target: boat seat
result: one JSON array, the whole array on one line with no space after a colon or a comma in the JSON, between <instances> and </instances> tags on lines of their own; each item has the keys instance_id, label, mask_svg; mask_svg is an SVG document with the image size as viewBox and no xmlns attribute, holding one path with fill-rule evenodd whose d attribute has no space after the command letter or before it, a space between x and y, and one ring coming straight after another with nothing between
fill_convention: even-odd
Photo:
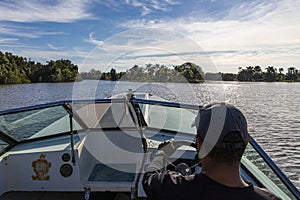
<instances>
[{"instance_id":1,"label":"boat seat","mask_svg":"<svg viewBox=\"0 0 300 200\"><path fill-rule=\"evenodd\" d=\"M144 153L142 141L137 130L132 129L130 130L96 130L87 134L83 141L82 147L79 153L80 171L81 183L86 187L90 187L95 191L130 191L133 186L134 188L137 176L142 168L142 164Z\"/></svg>"}]
</instances>

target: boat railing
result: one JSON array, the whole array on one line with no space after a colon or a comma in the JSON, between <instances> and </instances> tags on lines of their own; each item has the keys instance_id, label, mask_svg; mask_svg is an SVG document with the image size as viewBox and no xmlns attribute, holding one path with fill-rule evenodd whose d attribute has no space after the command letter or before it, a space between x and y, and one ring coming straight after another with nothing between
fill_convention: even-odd
<instances>
[{"instance_id":1,"label":"boat railing","mask_svg":"<svg viewBox=\"0 0 300 200\"><path fill-rule=\"evenodd\" d=\"M268 165L271 169L277 176L282 182L297 199L300 199L300 193L298 189L295 186L280 169L268 155L255 140L251 137L250 142L250 143L255 150L256 150L259 155Z\"/></svg>"}]
</instances>

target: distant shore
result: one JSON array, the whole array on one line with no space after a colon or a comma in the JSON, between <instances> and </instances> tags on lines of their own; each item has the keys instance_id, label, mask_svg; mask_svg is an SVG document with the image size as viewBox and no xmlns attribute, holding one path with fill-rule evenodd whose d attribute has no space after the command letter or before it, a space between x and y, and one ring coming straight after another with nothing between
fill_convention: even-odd
<instances>
[{"instance_id":1,"label":"distant shore","mask_svg":"<svg viewBox=\"0 0 300 200\"><path fill-rule=\"evenodd\" d=\"M295 67L289 67L285 73L283 68L277 68L273 66L269 66L264 70L259 66L239 67L239 71L237 74L231 73L218 73L204 72L201 67L194 63L188 62L170 67L159 64L146 64L145 67L135 65L124 72L117 72L117 70L113 68L108 72L103 72L93 69L88 72L83 72L79 73L78 66L74 64L69 60L60 59L55 61L51 60L45 64L37 63L26 58L11 54L7 52L3 53L0 50L0 84L12 84L35 83L47 82L47 83L70 82L79 81L83 79L92 80L104 80L117 81L122 80L126 81L151 82L167 82L190 83L202 83L206 80L223 81L257 82L300 82L300 71Z\"/></svg>"},{"instance_id":2,"label":"distant shore","mask_svg":"<svg viewBox=\"0 0 300 200\"><path fill-rule=\"evenodd\" d=\"M300 82L300 75L299 71L294 67L290 67L284 75L283 71L283 67L278 69L272 66L267 67L265 72L258 66L253 67L251 66L244 68L239 67L239 71L237 74L231 73L213 73L209 72L205 73L202 70L202 68L192 63L187 62L181 65L170 68L163 65L155 64L156 65L148 64L147 63L146 67L140 67L136 65L125 72L118 72L113 68L108 72L102 72L98 70L93 69L88 72L84 72L80 73L82 79L91 80L109 80L113 81L122 80L128 81L149 82L178 82L182 83L186 82L191 83L201 83L208 80L219 81L228 81L251 82Z\"/></svg>"}]
</instances>

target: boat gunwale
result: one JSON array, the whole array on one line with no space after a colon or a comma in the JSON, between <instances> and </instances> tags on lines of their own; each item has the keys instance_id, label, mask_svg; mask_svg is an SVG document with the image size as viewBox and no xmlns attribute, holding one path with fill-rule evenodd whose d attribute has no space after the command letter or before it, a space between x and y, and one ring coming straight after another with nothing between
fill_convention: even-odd
<instances>
[{"instance_id":1,"label":"boat gunwale","mask_svg":"<svg viewBox=\"0 0 300 200\"><path fill-rule=\"evenodd\" d=\"M259 155L273 171L283 183L297 199L300 199L300 193L298 189L296 187L287 177L282 171L275 163L270 157L261 147L254 139L253 137L250 137L250 143L252 147L256 150Z\"/></svg>"}]
</instances>

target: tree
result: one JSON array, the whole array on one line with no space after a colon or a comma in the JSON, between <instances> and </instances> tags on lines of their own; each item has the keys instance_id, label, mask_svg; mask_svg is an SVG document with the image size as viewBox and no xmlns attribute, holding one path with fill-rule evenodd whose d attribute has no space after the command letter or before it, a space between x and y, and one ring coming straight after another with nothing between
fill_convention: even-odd
<instances>
[{"instance_id":1,"label":"tree","mask_svg":"<svg viewBox=\"0 0 300 200\"><path fill-rule=\"evenodd\" d=\"M269 66L266 68L267 72L265 74L265 80L269 82L273 82L276 81L276 73L277 69L275 68L273 67L275 66Z\"/></svg>"},{"instance_id":2,"label":"tree","mask_svg":"<svg viewBox=\"0 0 300 200\"><path fill-rule=\"evenodd\" d=\"M284 70L283 68L279 68L279 70L278 70L281 75Z\"/></svg>"},{"instance_id":3,"label":"tree","mask_svg":"<svg viewBox=\"0 0 300 200\"><path fill-rule=\"evenodd\" d=\"M255 66L254 68L254 72L253 79L256 81L262 81L263 79L262 70L260 66Z\"/></svg>"},{"instance_id":4,"label":"tree","mask_svg":"<svg viewBox=\"0 0 300 200\"><path fill-rule=\"evenodd\" d=\"M288 74L295 74L295 69L297 68L293 67L289 67L288 70Z\"/></svg>"},{"instance_id":5,"label":"tree","mask_svg":"<svg viewBox=\"0 0 300 200\"><path fill-rule=\"evenodd\" d=\"M41 82L56 82L75 81L78 74L78 66L71 63L72 61L60 59L62 60L52 61L53 60L48 61L46 65L42 65L41 63L36 63L29 58L29 59L14 55L12 53L6 52L3 54L0 50L0 84L30 83L30 82L34 83Z\"/></svg>"},{"instance_id":6,"label":"tree","mask_svg":"<svg viewBox=\"0 0 300 200\"><path fill-rule=\"evenodd\" d=\"M279 74L277 74L277 77L278 81L283 81L284 79L284 74L282 72L285 70L283 68L279 68L279 70L278 68Z\"/></svg>"},{"instance_id":7,"label":"tree","mask_svg":"<svg viewBox=\"0 0 300 200\"><path fill-rule=\"evenodd\" d=\"M290 67L287 69L288 71L286 75L286 80L292 81L296 81L297 79L296 68L294 67Z\"/></svg>"},{"instance_id":8,"label":"tree","mask_svg":"<svg viewBox=\"0 0 300 200\"><path fill-rule=\"evenodd\" d=\"M111 79L111 81L116 81L117 79L116 71L113 67L110 71Z\"/></svg>"},{"instance_id":9,"label":"tree","mask_svg":"<svg viewBox=\"0 0 300 200\"><path fill-rule=\"evenodd\" d=\"M236 79L236 74L230 73L222 73L221 76L222 76L222 80L225 81L235 81Z\"/></svg>"},{"instance_id":10,"label":"tree","mask_svg":"<svg viewBox=\"0 0 300 200\"><path fill-rule=\"evenodd\" d=\"M239 66L239 71L237 75L237 80L240 81L253 81L254 72L255 72L253 67L252 66L248 66L248 67L245 68L247 69L244 69L240 67Z\"/></svg>"},{"instance_id":11,"label":"tree","mask_svg":"<svg viewBox=\"0 0 300 200\"><path fill-rule=\"evenodd\" d=\"M62 59L61 60L57 60L55 61L51 60L47 62L47 64L44 68L44 73L42 74L43 78L49 82L71 82L75 81L78 74L78 66L73 64L72 63L70 60L66 60Z\"/></svg>"},{"instance_id":12,"label":"tree","mask_svg":"<svg viewBox=\"0 0 300 200\"><path fill-rule=\"evenodd\" d=\"M188 82L193 83L198 83L203 81L204 79L204 74L202 70L202 68L195 64L190 62L187 62L179 66L175 66L175 70L181 74Z\"/></svg>"},{"instance_id":13,"label":"tree","mask_svg":"<svg viewBox=\"0 0 300 200\"><path fill-rule=\"evenodd\" d=\"M239 71L237 75L237 80L240 81L248 81L247 78L247 74L245 69L239 68Z\"/></svg>"},{"instance_id":14,"label":"tree","mask_svg":"<svg viewBox=\"0 0 300 200\"><path fill-rule=\"evenodd\" d=\"M206 74L205 72L204 79L206 80L221 81L223 80L223 74L219 73L215 73L207 72ZM226 80L226 77L225 78Z\"/></svg>"}]
</instances>

